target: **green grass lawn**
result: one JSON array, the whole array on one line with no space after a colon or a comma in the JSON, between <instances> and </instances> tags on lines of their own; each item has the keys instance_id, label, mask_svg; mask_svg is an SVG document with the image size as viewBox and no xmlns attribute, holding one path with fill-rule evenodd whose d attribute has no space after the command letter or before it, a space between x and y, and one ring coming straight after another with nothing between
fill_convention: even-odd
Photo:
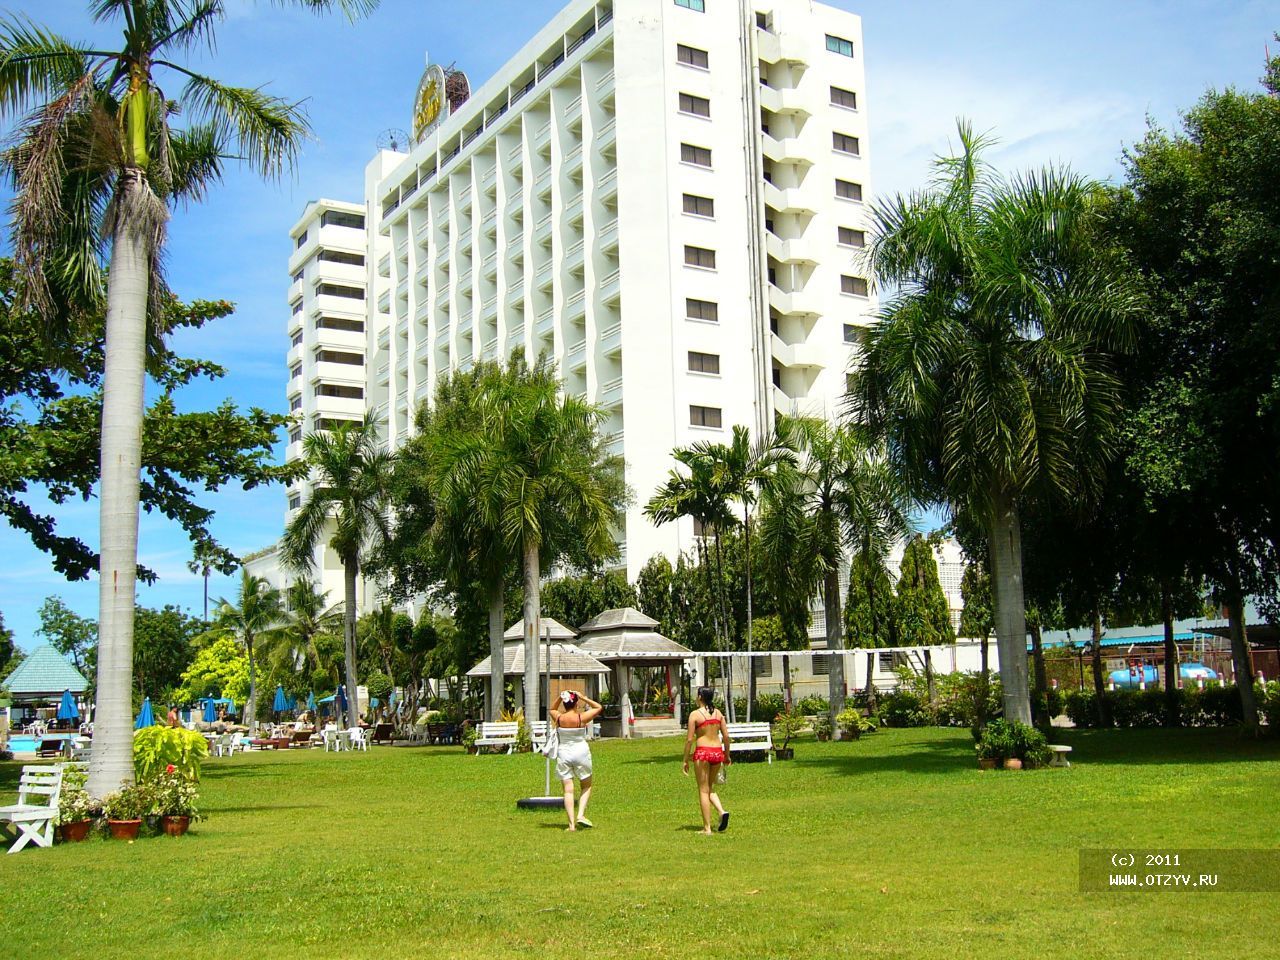
<instances>
[{"instance_id":1,"label":"green grass lawn","mask_svg":"<svg viewBox=\"0 0 1280 960\"><path fill-rule=\"evenodd\" d=\"M475 958L574 955L635 958L1016 957L1260 957L1273 952L1280 929L1273 893L1078 893L1078 850L1083 847L1279 847L1280 742L1245 742L1227 730L1067 732L1057 739L1075 746L1073 769L980 773L967 731L929 729L882 732L857 743L798 742L796 761L734 765L722 795L734 818L727 834L702 837L692 782L679 773L679 740L597 743L593 831L563 832L563 812L517 812L515 798L543 792L543 760L532 755L468 757L460 748L376 748L367 754L259 753L207 761L203 783L207 818L182 839L98 840L0 857L0 957L430 957ZM0 764L0 804L13 801L19 764Z\"/></svg>"}]
</instances>

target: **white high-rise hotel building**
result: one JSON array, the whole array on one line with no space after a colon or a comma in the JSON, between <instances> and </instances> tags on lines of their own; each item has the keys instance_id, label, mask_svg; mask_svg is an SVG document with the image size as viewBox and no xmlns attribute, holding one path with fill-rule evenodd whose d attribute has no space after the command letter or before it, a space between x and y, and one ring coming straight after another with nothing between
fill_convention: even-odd
<instances>
[{"instance_id":1,"label":"white high-rise hotel building","mask_svg":"<svg viewBox=\"0 0 1280 960\"><path fill-rule=\"evenodd\" d=\"M393 448L412 435L414 411L451 371L518 350L555 359L566 388L608 410L608 442L626 461L626 480L636 494L623 534L626 572L633 579L650 556L693 548L692 523L653 527L642 507L672 466L672 447L727 438L734 423L761 431L779 411L835 415L855 334L875 306L855 259L864 242L870 181L860 18L805 0L574 0L466 101L404 152L381 150L366 167L363 202L314 201L292 229L289 406L300 417L287 456L301 456L301 435L339 420L375 416ZM416 103L418 126L441 104L428 94ZM324 581L341 596L336 558L329 557ZM302 485L289 491L290 516L306 492Z\"/></svg>"}]
</instances>

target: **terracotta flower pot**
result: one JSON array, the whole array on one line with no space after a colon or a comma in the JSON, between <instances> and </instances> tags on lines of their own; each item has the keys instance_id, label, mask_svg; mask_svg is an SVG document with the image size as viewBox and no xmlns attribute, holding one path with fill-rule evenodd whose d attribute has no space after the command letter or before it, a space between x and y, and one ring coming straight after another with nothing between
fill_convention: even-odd
<instances>
[{"instance_id":1,"label":"terracotta flower pot","mask_svg":"<svg viewBox=\"0 0 1280 960\"><path fill-rule=\"evenodd\" d=\"M1003 765L1005 770L1018 770L1022 769L1023 765L1022 761L1017 758L1005 758Z\"/></svg>"},{"instance_id":2,"label":"terracotta flower pot","mask_svg":"<svg viewBox=\"0 0 1280 960\"><path fill-rule=\"evenodd\" d=\"M786 747L775 747L775 753L777 760L792 760L794 757L794 748Z\"/></svg>"},{"instance_id":3,"label":"terracotta flower pot","mask_svg":"<svg viewBox=\"0 0 1280 960\"><path fill-rule=\"evenodd\" d=\"M138 819L132 820L108 820L110 835L115 839L132 840L137 838L142 821Z\"/></svg>"},{"instance_id":4,"label":"terracotta flower pot","mask_svg":"<svg viewBox=\"0 0 1280 960\"><path fill-rule=\"evenodd\" d=\"M170 836L182 836L188 831L190 824L190 816L163 816L161 819L161 826L164 833Z\"/></svg>"},{"instance_id":5,"label":"terracotta flower pot","mask_svg":"<svg viewBox=\"0 0 1280 960\"><path fill-rule=\"evenodd\" d=\"M999 762L998 758L992 757L980 757L978 760L978 765L981 770L995 770Z\"/></svg>"},{"instance_id":6,"label":"terracotta flower pot","mask_svg":"<svg viewBox=\"0 0 1280 960\"><path fill-rule=\"evenodd\" d=\"M86 839L92 826L92 820L86 819L79 821L59 824L59 835L64 842L80 842Z\"/></svg>"}]
</instances>

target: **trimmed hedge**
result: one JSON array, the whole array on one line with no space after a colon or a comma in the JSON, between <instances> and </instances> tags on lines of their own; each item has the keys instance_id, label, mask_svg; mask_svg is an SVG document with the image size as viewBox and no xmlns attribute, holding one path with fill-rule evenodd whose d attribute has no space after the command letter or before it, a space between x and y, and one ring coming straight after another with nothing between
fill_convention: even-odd
<instances>
[{"instance_id":1,"label":"trimmed hedge","mask_svg":"<svg viewBox=\"0 0 1280 960\"><path fill-rule=\"evenodd\" d=\"M1177 725L1185 727L1224 727L1237 725L1243 721L1239 693L1234 685L1213 685L1203 689L1187 687L1174 691L1178 708ZM1160 687L1144 690L1121 689L1104 691L1103 695L1109 708L1114 726L1120 728L1152 728L1165 726L1166 691ZM1066 694L1066 713L1070 720L1079 728L1097 728L1096 694L1091 690L1074 690ZM1270 726L1275 726L1280 719L1280 684L1268 683L1266 690L1256 684L1260 710Z\"/></svg>"}]
</instances>

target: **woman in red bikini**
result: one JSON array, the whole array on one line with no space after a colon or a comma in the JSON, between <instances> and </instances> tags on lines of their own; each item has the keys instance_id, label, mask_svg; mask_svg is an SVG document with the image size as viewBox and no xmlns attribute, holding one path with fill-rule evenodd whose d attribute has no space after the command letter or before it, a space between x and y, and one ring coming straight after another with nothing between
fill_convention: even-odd
<instances>
[{"instance_id":1,"label":"woman in red bikini","mask_svg":"<svg viewBox=\"0 0 1280 960\"><path fill-rule=\"evenodd\" d=\"M715 808L719 814L718 830L722 832L728 827L729 814L724 808L715 790L715 783L721 764L730 764L730 739L722 712L713 707L713 689L703 686L696 693L701 705L691 713L688 723L688 732L684 749L683 773L688 776L691 748L699 796L704 834L711 835L711 808Z\"/></svg>"}]
</instances>

